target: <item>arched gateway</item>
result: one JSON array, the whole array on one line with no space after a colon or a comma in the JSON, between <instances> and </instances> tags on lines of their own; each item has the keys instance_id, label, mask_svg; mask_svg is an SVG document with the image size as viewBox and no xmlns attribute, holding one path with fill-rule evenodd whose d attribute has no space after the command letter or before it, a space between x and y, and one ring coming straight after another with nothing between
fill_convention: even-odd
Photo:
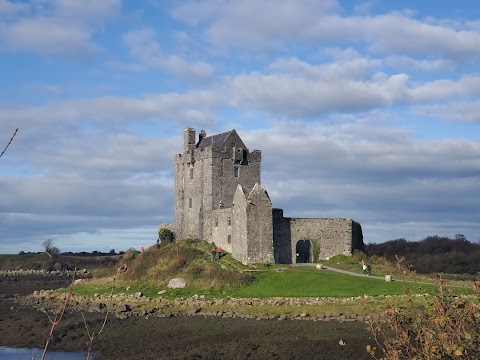
<instances>
[{"instance_id":1,"label":"arched gateway","mask_svg":"<svg viewBox=\"0 0 480 360\"><path fill-rule=\"evenodd\" d=\"M310 240L299 240L296 245L296 263L308 263L312 261L311 256L312 245Z\"/></svg>"}]
</instances>

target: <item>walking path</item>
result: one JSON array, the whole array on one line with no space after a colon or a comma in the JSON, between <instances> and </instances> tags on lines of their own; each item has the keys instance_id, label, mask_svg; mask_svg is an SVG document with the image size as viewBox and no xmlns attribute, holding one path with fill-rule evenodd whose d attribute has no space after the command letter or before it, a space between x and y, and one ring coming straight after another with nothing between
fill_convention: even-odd
<instances>
[{"instance_id":1,"label":"walking path","mask_svg":"<svg viewBox=\"0 0 480 360\"><path fill-rule=\"evenodd\" d=\"M364 277L367 276L360 273L344 270L333 267L330 265L320 264L322 266L322 270L328 270L352 276ZM425 285L438 285L432 282L428 282L411 280L395 280L392 276L391 281L403 281L407 283L411 283ZM315 267L319 264L315 263L298 263L291 266L313 266ZM377 279L380 280L385 281L385 276L368 275L369 278ZM443 286L459 288L464 288L468 286L464 285L460 285L446 284Z\"/></svg>"}]
</instances>

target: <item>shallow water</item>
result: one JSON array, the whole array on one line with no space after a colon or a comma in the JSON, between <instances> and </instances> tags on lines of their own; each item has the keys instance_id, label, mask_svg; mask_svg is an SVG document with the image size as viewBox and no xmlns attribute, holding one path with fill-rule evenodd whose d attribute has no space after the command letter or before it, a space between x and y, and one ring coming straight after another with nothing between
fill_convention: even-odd
<instances>
[{"instance_id":1,"label":"shallow water","mask_svg":"<svg viewBox=\"0 0 480 360\"><path fill-rule=\"evenodd\" d=\"M25 360L40 359L43 353L43 349L34 349L18 348L0 347L0 360ZM86 359L87 353L85 352L72 352L52 351L48 351L45 357L46 360L82 360ZM91 357L91 358L95 359L95 356Z\"/></svg>"}]
</instances>

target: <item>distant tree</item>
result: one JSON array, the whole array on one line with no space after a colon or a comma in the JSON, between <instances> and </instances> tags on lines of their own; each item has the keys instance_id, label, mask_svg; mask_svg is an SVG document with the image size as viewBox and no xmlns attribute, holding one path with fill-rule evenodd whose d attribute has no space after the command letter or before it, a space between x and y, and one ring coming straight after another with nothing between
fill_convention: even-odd
<instances>
[{"instance_id":1,"label":"distant tree","mask_svg":"<svg viewBox=\"0 0 480 360\"><path fill-rule=\"evenodd\" d=\"M45 253L51 257L52 257L59 254L60 252L60 251L57 247L53 246L53 240L51 239L46 239L42 244L42 245L44 249L44 253Z\"/></svg>"}]
</instances>

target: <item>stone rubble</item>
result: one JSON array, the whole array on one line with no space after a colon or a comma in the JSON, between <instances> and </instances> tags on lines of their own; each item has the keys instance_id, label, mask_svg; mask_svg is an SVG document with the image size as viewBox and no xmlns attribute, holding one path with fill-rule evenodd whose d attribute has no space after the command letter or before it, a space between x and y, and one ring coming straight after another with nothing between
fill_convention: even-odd
<instances>
[{"instance_id":1,"label":"stone rubble","mask_svg":"<svg viewBox=\"0 0 480 360\"><path fill-rule=\"evenodd\" d=\"M199 316L254 319L277 319L278 321L293 320L322 321L337 321L341 322L356 321L366 321L370 319L376 321L384 321L379 313L368 314L337 311L327 312L315 312L312 308L318 305L353 302L358 300L362 297L353 297L341 299L324 297L320 298L286 298L282 297L266 298L241 298L207 299L202 295L194 295L190 297L171 300L161 297L151 298L140 293L130 295L124 294L114 294L110 300L110 295L83 296L73 295L70 302L69 308L74 310L105 313L107 310L120 319L131 317L150 317ZM65 294L60 295L52 290L39 290L28 296L18 297L17 300L23 304L33 306L39 309L44 308L55 308L65 298ZM281 311L284 306L299 306L298 312L290 311ZM244 310L250 308L257 308L263 310L253 314ZM262 309L266 305L270 306L273 311L269 313ZM309 310L302 309L301 306L310 306ZM112 302L112 309L108 310L110 302Z\"/></svg>"}]
</instances>

